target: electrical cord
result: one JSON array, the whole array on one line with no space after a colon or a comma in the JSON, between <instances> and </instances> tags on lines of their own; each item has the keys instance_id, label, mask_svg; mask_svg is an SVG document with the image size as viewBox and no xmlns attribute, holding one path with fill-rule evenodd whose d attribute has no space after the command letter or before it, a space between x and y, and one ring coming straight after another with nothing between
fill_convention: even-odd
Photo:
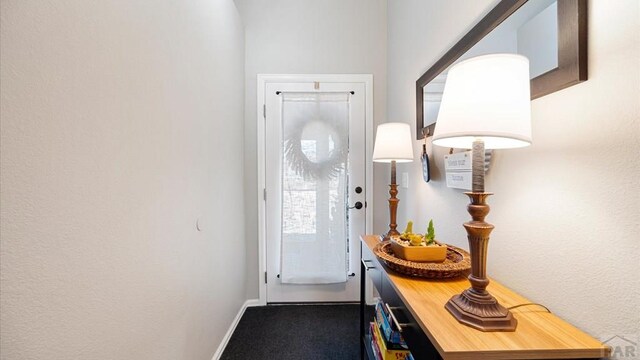
<instances>
[{"instance_id":1,"label":"electrical cord","mask_svg":"<svg viewBox=\"0 0 640 360\"><path fill-rule=\"evenodd\" d=\"M526 306L539 306L545 309L547 312L552 313L547 307L541 304L537 303L525 303L521 304L509 307L508 310L510 310L521 307Z\"/></svg>"}]
</instances>

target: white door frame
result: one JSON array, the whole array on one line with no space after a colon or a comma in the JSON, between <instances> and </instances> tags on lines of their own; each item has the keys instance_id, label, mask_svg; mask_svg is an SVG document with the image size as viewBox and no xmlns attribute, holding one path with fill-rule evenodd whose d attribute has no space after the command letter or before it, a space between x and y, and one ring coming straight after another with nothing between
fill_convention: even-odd
<instances>
[{"instance_id":1,"label":"white door frame","mask_svg":"<svg viewBox=\"0 0 640 360\"><path fill-rule=\"evenodd\" d=\"M363 83L365 87L365 170L365 199L367 206L365 222L366 233L372 233L373 213L373 169L372 164L373 140L373 74L289 74L257 74L257 149L258 181L257 185L258 203L258 263L259 305L267 305L267 288L265 280L266 266L266 213L264 196L266 185L265 152L266 154L265 141L265 88L267 83L274 82L279 83L308 82ZM359 267L359 263L354 265Z\"/></svg>"}]
</instances>

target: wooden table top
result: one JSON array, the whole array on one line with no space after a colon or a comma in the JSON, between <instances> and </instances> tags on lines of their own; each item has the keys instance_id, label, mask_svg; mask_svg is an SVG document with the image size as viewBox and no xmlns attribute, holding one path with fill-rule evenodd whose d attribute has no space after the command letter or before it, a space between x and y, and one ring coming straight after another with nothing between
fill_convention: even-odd
<instances>
[{"instance_id":1,"label":"wooden table top","mask_svg":"<svg viewBox=\"0 0 640 360\"><path fill-rule=\"evenodd\" d=\"M515 332L483 332L459 323L444 307L447 300L471 286L465 277L452 280L431 280L409 277L396 273L385 267L392 285L422 329L444 359L551 359L582 358L601 358L610 356L610 348L553 314L537 306L529 306L513 309L512 314L519 321ZM492 279L487 289L505 307L532 302ZM362 242L372 250L381 238L376 235L362 235Z\"/></svg>"}]
</instances>

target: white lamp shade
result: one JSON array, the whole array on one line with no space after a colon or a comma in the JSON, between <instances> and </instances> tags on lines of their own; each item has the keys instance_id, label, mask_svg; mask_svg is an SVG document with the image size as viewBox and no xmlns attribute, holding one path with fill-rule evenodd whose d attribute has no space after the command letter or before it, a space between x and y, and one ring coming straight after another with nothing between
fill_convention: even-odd
<instances>
[{"instance_id":1,"label":"white lamp shade","mask_svg":"<svg viewBox=\"0 0 640 360\"><path fill-rule=\"evenodd\" d=\"M483 140L487 149L498 149L524 147L531 144L531 126L529 62L526 57L515 54L492 54L471 58L454 65L448 73L433 138L433 144L444 147L459 148L471 148L474 140Z\"/></svg>"},{"instance_id":2,"label":"white lamp shade","mask_svg":"<svg viewBox=\"0 0 640 360\"><path fill-rule=\"evenodd\" d=\"M412 137L409 124L403 123L384 123L377 127L373 157L373 162L390 162L395 160L397 162L409 162L413 161Z\"/></svg>"}]
</instances>

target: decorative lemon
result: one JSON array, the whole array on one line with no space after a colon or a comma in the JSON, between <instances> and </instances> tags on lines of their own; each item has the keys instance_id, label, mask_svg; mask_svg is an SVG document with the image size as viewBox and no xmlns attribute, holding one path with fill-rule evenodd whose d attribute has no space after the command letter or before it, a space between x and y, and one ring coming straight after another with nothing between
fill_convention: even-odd
<instances>
[{"instance_id":1,"label":"decorative lemon","mask_svg":"<svg viewBox=\"0 0 640 360\"><path fill-rule=\"evenodd\" d=\"M411 246L421 246L423 239L422 235L418 234L411 234L409 237L410 242Z\"/></svg>"}]
</instances>

